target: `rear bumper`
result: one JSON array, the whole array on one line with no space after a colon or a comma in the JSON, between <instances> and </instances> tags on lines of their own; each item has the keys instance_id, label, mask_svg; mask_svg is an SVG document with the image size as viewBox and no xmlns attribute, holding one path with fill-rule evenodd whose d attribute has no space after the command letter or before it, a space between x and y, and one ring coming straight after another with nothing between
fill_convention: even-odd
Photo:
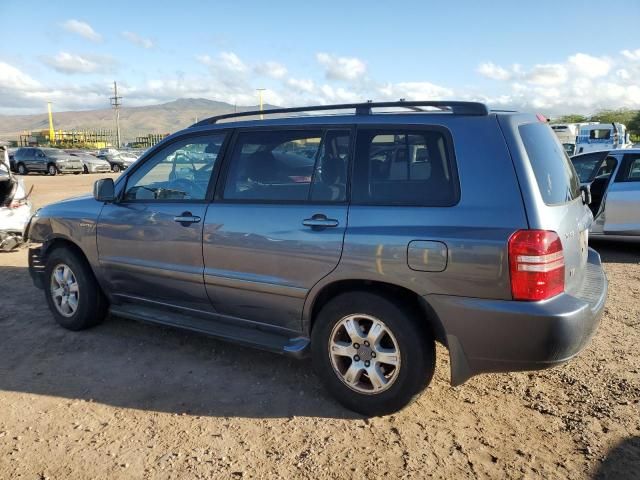
<instances>
[{"instance_id":1,"label":"rear bumper","mask_svg":"<svg viewBox=\"0 0 640 480\"><path fill-rule=\"evenodd\" d=\"M607 282L598 253L590 248L585 280L580 290L571 294L565 293L543 302L525 302L436 295L427 296L427 300L438 315L445 331L451 362L451 382L454 386L462 384L471 377L480 373L537 370L551 367L566 362L579 353L587 344L596 331L603 313L607 294Z\"/></svg>"}]
</instances>

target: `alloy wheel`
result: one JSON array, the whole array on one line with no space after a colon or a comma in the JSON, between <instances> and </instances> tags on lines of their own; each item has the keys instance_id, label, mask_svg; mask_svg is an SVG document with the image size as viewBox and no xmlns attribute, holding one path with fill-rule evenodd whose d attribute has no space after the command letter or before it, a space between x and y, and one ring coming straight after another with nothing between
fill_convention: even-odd
<instances>
[{"instance_id":1,"label":"alloy wheel","mask_svg":"<svg viewBox=\"0 0 640 480\"><path fill-rule=\"evenodd\" d=\"M390 388L398 377L401 365L401 359L399 345L394 335L387 325L379 319L373 316L365 314L352 314L341 319L334 327L330 336L328 345L330 361L335 372L343 383L356 392L366 394L378 394Z\"/></svg>"},{"instance_id":2,"label":"alloy wheel","mask_svg":"<svg viewBox=\"0 0 640 480\"><path fill-rule=\"evenodd\" d=\"M72 317L77 310L79 301L79 287L77 279L74 273L68 265L64 264L59 264L52 270L50 285L50 290L54 305L60 314L66 317Z\"/></svg>"}]
</instances>

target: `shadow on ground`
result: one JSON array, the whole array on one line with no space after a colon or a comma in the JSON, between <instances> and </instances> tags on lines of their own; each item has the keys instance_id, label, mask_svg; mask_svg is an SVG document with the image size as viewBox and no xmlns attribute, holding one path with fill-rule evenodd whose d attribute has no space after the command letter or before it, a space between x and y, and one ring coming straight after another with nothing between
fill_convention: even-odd
<instances>
[{"instance_id":1,"label":"shadow on ground","mask_svg":"<svg viewBox=\"0 0 640 480\"><path fill-rule=\"evenodd\" d=\"M640 241L635 240L631 241L619 241L595 239L591 239L589 242L590 246L599 253L603 262L620 263L631 263L636 264L640 263Z\"/></svg>"},{"instance_id":2,"label":"shadow on ground","mask_svg":"<svg viewBox=\"0 0 640 480\"><path fill-rule=\"evenodd\" d=\"M207 416L276 417L306 416L340 418L360 418L335 403L318 382L308 360L298 361L281 356L229 344L201 335L111 317L100 326L84 332L71 332L58 327L49 312L41 291L33 288L26 267L0 267L0 276L3 286L0 302L0 390L95 401L120 407Z\"/></svg>"},{"instance_id":3,"label":"shadow on ground","mask_svg":"<svg viewBox=\"0 0 640 480\"><path fill-rule=\"evenodd\" d=\"M610 450L606 457L594 475L594 480L637 480L640 476L640 437L635 436L624 440Z\"/></svg>"}]
</instances>

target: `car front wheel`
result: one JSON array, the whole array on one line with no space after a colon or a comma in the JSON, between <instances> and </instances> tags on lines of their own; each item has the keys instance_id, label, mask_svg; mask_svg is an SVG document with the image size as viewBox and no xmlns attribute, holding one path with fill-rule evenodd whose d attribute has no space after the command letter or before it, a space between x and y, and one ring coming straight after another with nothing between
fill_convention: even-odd
<instances>
[{"instance_id":1,"label":"car front wheel","mask_svg":"<svg viewBox=\"0 0 640 480\"><path fill-rule=\"evenodd\" d=\"M104 319L107 309L107 302L86 260L70 249L62 247L53 250L48 256L45 268L45 293L48 305L58 324L67 329L76 331L88 328L100 323Z\"/></svg>"},{"instance_id":2,"label":"car front wheel","mask_svg":"<svg viewBox=\"0 0 640 480\"><path fill-rule=\"evenodd\" d=\"M47 170L49 175L54 176L58 173L57 167L53 164L50 164Z\"/></svg>"},{"instance_id":3,"label":"car front wheel","mask_svg":"<svg viewBox=\"0 0 640 480\"><path fill-rule=\"evenodd\" d=\"M117 164L113 164L112 166L112 170L115 174L116 173L120 172L121 169L119 165Z\"/></svg>"},{"instance_id":4,"label":"car front wheel","mask_svg":"<svg viewBox=\"0 0 640 480\"><path fill-rule=\"evenodd\" d=\"M17 167L17 170L18 174L22 175L26 175L28 172L26 167L23 163L19 163Z\"/></svg>"},{"instance_id":5,"label":"car front wheel","mask_svg":"<svg viewBox=\"0 0 640 480\"><path fill-rule=\"evenodd\" d=\"M321 310L316 319L312 333L312 356L315 369L325 385L341 404L352 410L367 416L384 415L398 411L413 401L431 381L435 368L435 343L415 312L383 295L366 292L353 292L340 295L329 301Z\"/></svg>"}]
</instances>

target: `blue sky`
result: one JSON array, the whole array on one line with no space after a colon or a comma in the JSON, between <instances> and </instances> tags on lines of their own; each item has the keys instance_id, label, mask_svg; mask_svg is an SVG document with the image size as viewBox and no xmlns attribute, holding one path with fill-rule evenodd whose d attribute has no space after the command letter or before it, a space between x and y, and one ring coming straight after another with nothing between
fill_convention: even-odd
<instances>
[{"instance_id":1,"label":"blue sky","mask_svg":"<svg viewBox=\"0 0 640 480\"><path fill-rule=\"evenodd\" d=\"M33 113L45 110L47 99L54 102L56 110L99 108L108 106L110 82L118 79L126 106L153 104L184 97L202 97L242 104L256 104L255 88L264 87L267 102L283 105L405 98L434 99L438 98L479 99L497 107L510 107L554 113L624 107L640 108L640 2L541 1L533 2L496 1L404 2L328 1L318 2L289 1L255 2L243 1L117 2L28 2L3 0L0 9L3 26L0 35L0 113Z\"/></svg>"}]
</instances>

